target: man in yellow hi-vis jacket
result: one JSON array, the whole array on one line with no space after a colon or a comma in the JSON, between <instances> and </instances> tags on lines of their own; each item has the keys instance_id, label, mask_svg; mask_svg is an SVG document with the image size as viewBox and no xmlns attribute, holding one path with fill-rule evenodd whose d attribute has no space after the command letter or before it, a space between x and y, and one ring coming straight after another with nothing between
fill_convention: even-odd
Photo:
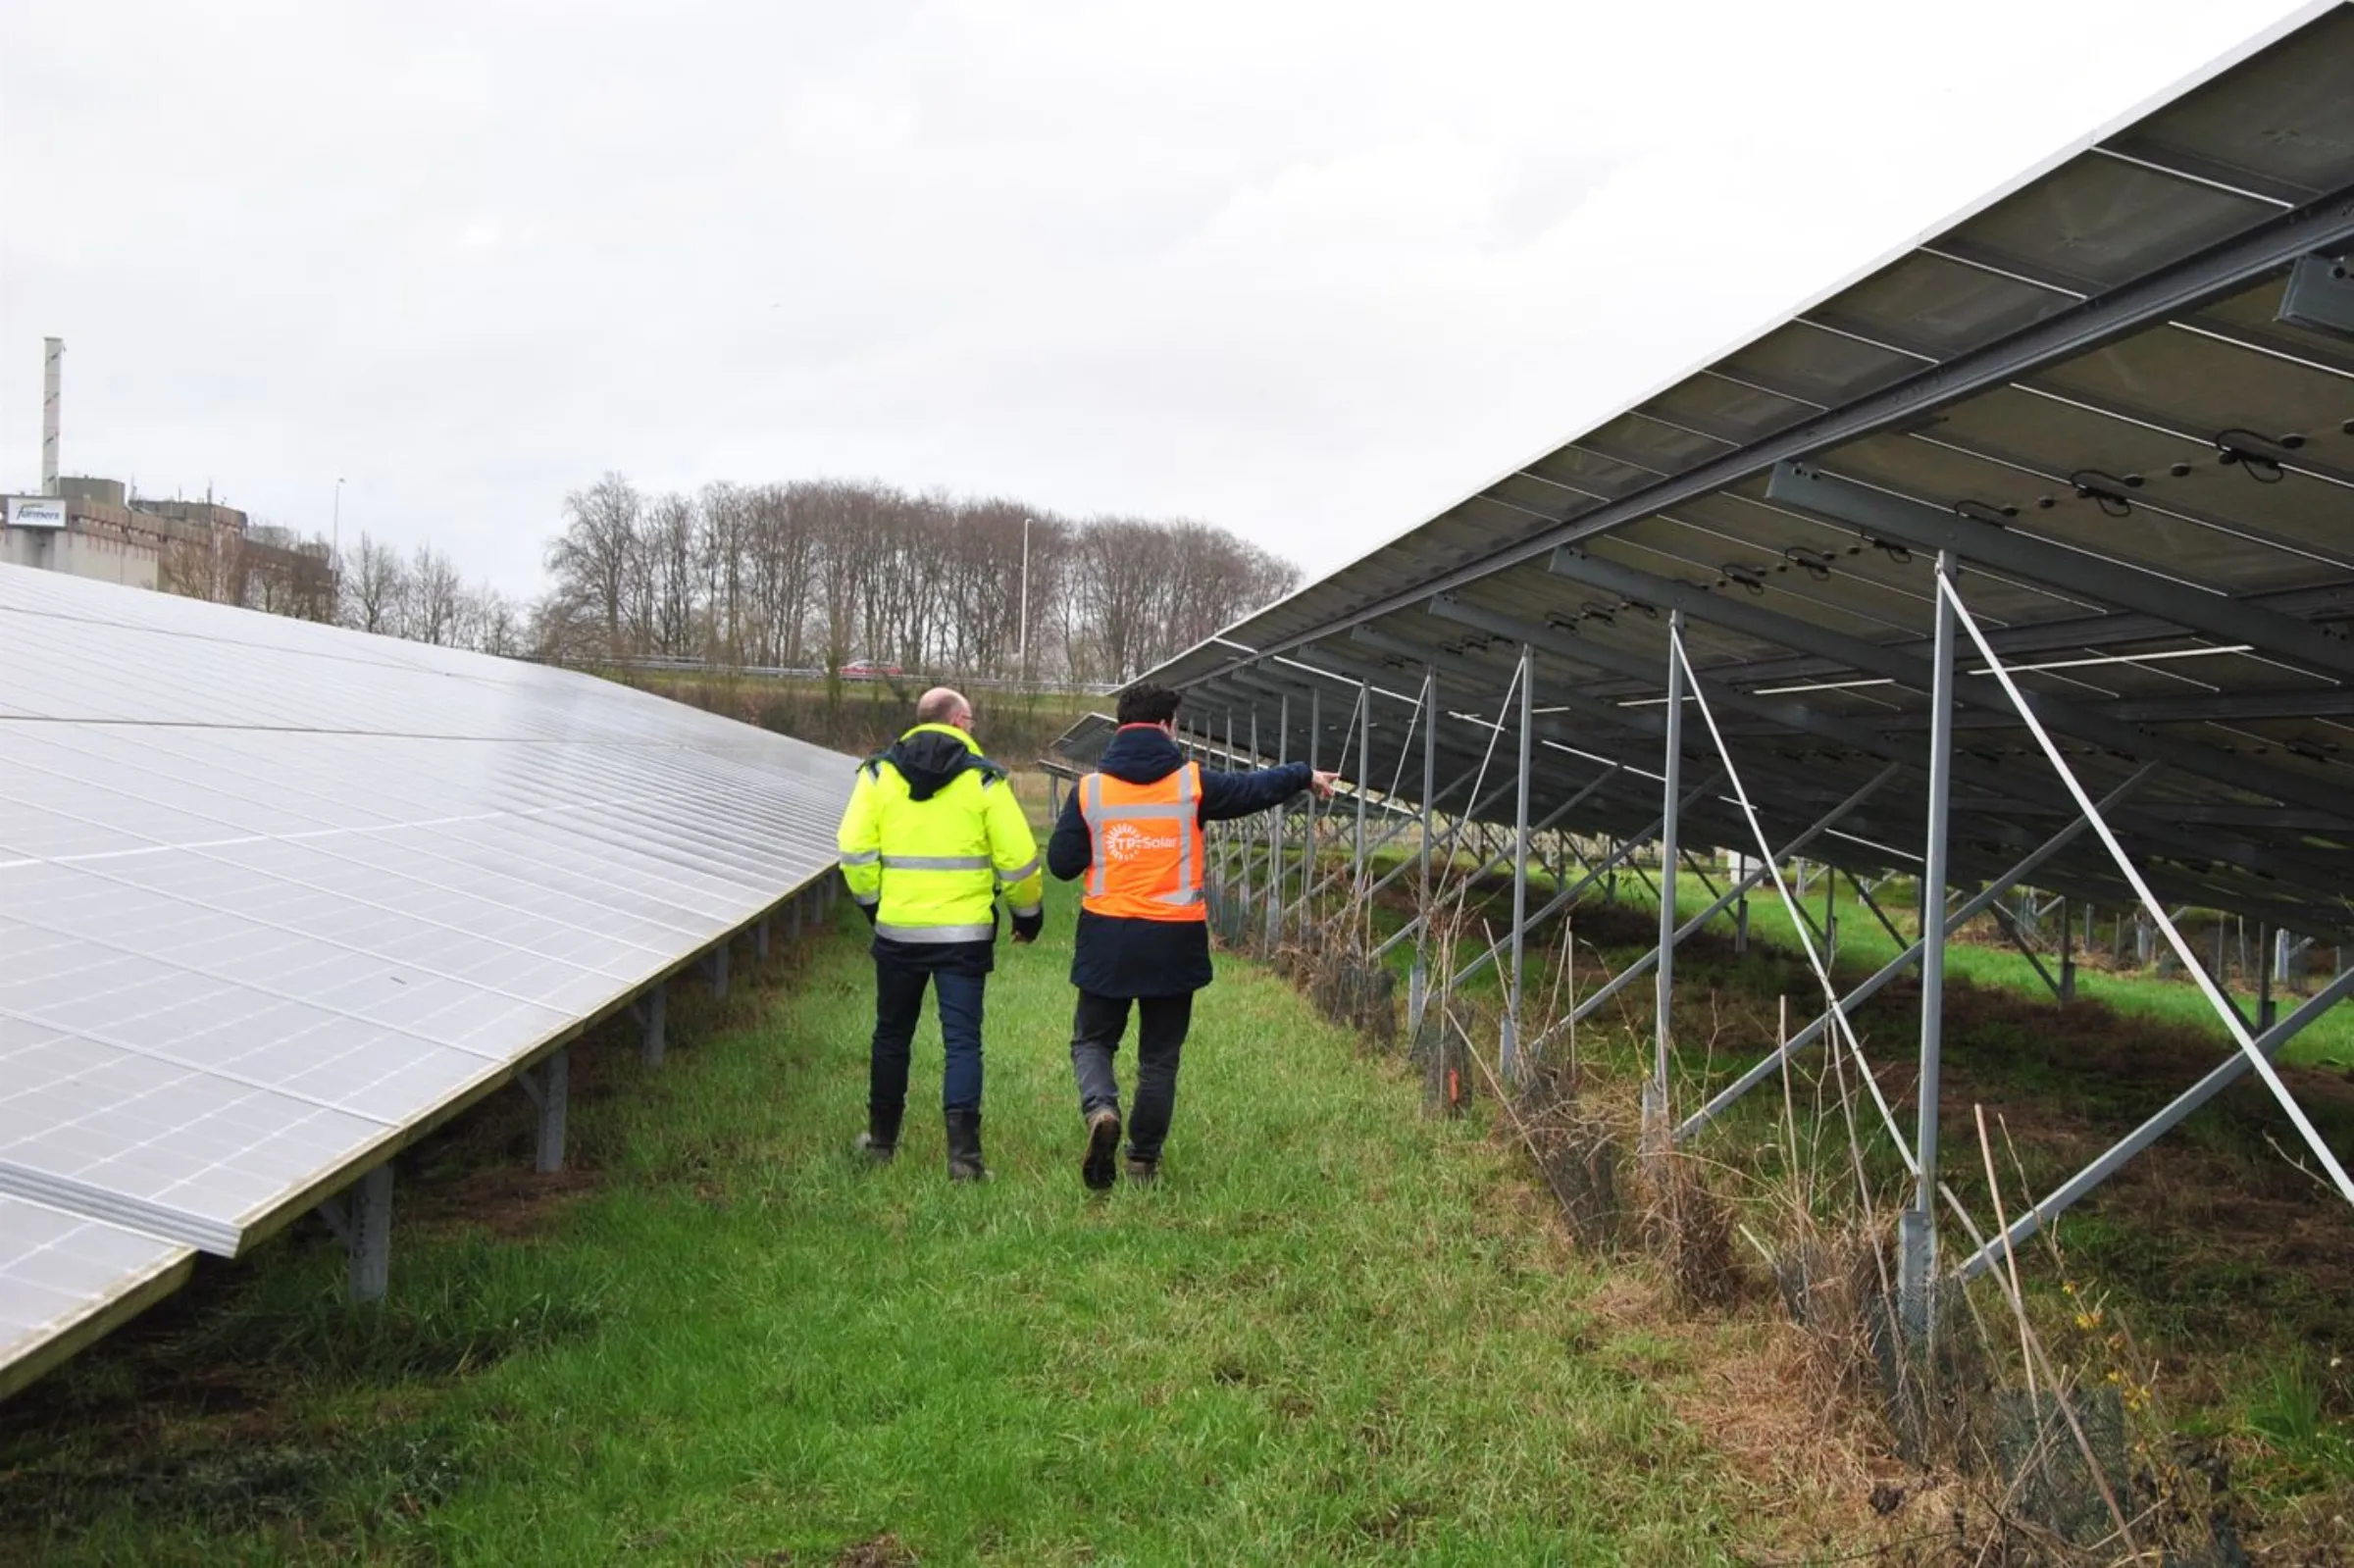
<instances>
[{"instance_id":1,"label":"man in yellow hi-vis jacket","mask_svg":"<svg viewBox=\"0 0 2354 1568\"><path fill-rule=\"evenodd\" d=\"M946 1054L943 1096L949 1177L960 1182L986 1179L981 1142L984 995L997 934L996 899L1002 888L1017 944L1034 940L1043 927L1043 880L1036 842L1004 769L985 757L971 736L972 707L954 690L936 687L918 701L915 726L887 750L863 762L837 835L840 861L850 893L873 925L878 1005L870 1057L869 1126L856 1144L869 1160L886 1163L896 1151L907 1091L910 1048L928 983L936 992Z\"/></svg>"}]
</instances>

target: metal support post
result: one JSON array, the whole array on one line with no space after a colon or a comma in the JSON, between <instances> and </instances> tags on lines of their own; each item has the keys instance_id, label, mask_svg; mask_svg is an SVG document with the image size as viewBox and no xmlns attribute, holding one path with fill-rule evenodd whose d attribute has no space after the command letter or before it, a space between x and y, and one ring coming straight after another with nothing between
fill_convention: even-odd
<instances>
[{"instance_id":1,"label":"metal support post","mask_svg":"<svg viewBox=\"0 0 2354 1568\"><path fill-rule=\"evenodd\" d=\"M366 1172L344 1194L325 1200L318 1207L319 1215L345 1246L347 1257L347 1288L351 1300L362 1303L380 1302L387 1292L393 1173L389 1161Z\"/></svg>"},{"instance_id":2,"label":"metal support post","mask_svg":"<svg viewBox=\"0 0 2354 1568\"><path fill-rule=\"evenodd\" d=\"M1678 648L1685 620L1680 608L1670 613L1665 723L1663 799L1658 954L1655 979L1655 1060L1642 1096L1641 1138L1646 1154L1657 1161L1668 1149L1668 1086L1672 1039L1673 961L1677 928L1676 888L1684 696L1682 662Z\"/></svg>"},{"instance_id":3,"label":"metal support post","mask_svg":"<svg viewBox=\"0 0 2354 1568\"><path fill-rule=\"evenodd\" d=\"M2059 989L2061 1002L2073 1000L2076 985L2076 968L2073 949L2073 930L2070 900L2063 894L2059 909L2060 974Z\"/></svg>"},{"instance_id":4,"label":"metal support post","mask_svg":"<svg viewBox=\"0 0 2354 1568\"><path fill-rule=\"evenodd\" d=\"M1423 732L1422 784L1419 805L1420 833L1416 860L1418 871L1415 951L1408 977L1408 1041L1416 1039L1428 1002L1427 923L1432 900L1432 850L1431 818L1435 794L1438 721L1436 668L1427 666L1420 698Z\"/></svg>"},{"instance_id":5,"label":"metal support post","mask_svg":"<svg viewBox=\"0 0 2354 1568\"><path fill-rule=\"evenodd\" d=\"M1513 850L1511 953L1509 990L1500 1047L1500 1068L1506 1083L1516 1082L1520 1071L1519 1046L1524 989L1524 958L1534 730L1533 678L1533 650L1523 645L1517 675L1519 689L1519 721L1515 829Z\"/></svg>"},{"instance_id":6,"label":"metal support post","mask_svg":"<svg viewBox=\"0 0 2354 1568\"><path fill-rule=\"evenodd\" d=\"M1219 886L1222 896L1227 890L1232 876L1228 858L1238 836L1228 822L1214 825L1219 836L1216 864ZM1226 711L1226 755L1224 761L1225 770L1233 770L1235 766L1234 742L1235 738L1234 713L1229 706Z\"/></svg>"},{"instance_id":7,"label":"metal support post","mask_svg":"<svg viewBox=\"0 0 2354 1568\"><path fill-rule=\"evenodd\" d=\"M1950 601L1940 593L1935 614L1926 843L1924 848L1919 1075L1917 1114L1917 1189L1915 1204L1901 1216L1900 1305L1909 1330L1922 1338L1929 1334L1936 1248L1935 1213L1946 919L1944 890L1948 883L1948 838L1952 762L1956 620ZM1935 571L1942 582L1956 569L1951 551L1940 551Z\"/></svg>"},{"instance_id":8,"label":"metal support post","mask_svg":"<svg viewBox=\"0 0 2354 1568\"><path fill-rule=\"evenodd\" d=\"M658 1066L663 1058L666 1042L667 985L656 985L633 1010L642 1025L641 1057L643 1064L649 1068Z\"/></svg>"},{"instance_id":9,"label":"metal support post","mask_svg":"<svg viewBox=\"0 0 2354 1568\"><path fill-rule=\"evenodd\" d=\"M1826 967L1835 964L1837 940L1836 891L1839 873L1836 867L1826 862L1823 866L1823 911L1818 933L1822 939L1822 958Z\"/></svg>"},{"instance_id":10,"label":"metal support post","mask_svg":"<svg viewBox=\"0 0 2354 1568\"><path fill-rule=\"evenodd\" d=\"M1287 802L1269 814L1268 878L1264 941L1270 954L1279 946L1282 935L1281 920L1285 897L1286 880L1283 861L1286 824L1291 809ZM1288 724L1290 696L1280 697L1276 742L1278 757L1288 755Z\"/></svg>"},{"instance_id":11,"label":"metal support post","mask_svg":"<svg viewBox=\"0 0 2354 1568\"><path fill-rule=\"evenodd\" d=\"M755 954L758 961L765 962L771 955L771 918L769 914L764 913L755 927Z\"/></svg>"},{"instance_id":12,"label":"metal support post","mask_svg":"<svg viewBox=\"0 0 2354 1568\"><path fill-rule=\"evenodd\" d=\"M526 1068L517 1073L516 1083L539 1112L535 1169L542 1175L561 1170L564 1158L569 1080L568 1049L557 1049L537 1068Z\"/></svg>"},{"instance_id":13,"label":"metal support post","mask_svg":"<svg viewBox=\"0 0 2354 1568\"><path fill-rule=\"evenodd\" d=\"M2274 996L2275 947L2269 926L2260 922L2257 948L2258 984L2258 1019L2260 1029L2270 1029L2276 1021L2276 1001Z\"/></svg>"},{"instance_id":14,"label":"metal support post","mask_svg":"<svg viewBox=\"0 0 2354 1568\"><path fill-rule=\"evenodd\" d=\"M802 936L803 922L803 907L807 894L801 894L792 899L787 906L787 933L789 941L797 942Z\"/></svg>"},{"instance_id":15,"label":"metal support post","mask_svg":"<svg viewBox=\"0 0 2354 1568\"><path fill-rule=\"evenodd\" d=\"M1355 861L1354 896L1362 900L1367 873L1365 835L1367 791L1371 776L1370 731L1370 688L1368 683L1359 683L1358 738L1358 764L1356 784ZM1360 924L1367 918L1360 912Z\"/></svg>"},{"instance_id":16,"label":"metal support post","mask_svg":"<svg viewBox=\"0 0 2354 1568\"><path fill-rule=\"evenodd\" d=\"M723 997L728 993L730 975L730 938L722 937L712 948L707 960L712 994L716 997Z\"/></svg>"},{"instance_id":17,"label":"metal support post","mask_svg":"<svg viewBox=\"0 0 2354 1568\"><path fill-rule=\"evenodd\" d=\"M1972 1278L2003 1258L2005 1243L2017 1247L2191 1114L2251 1070L2250 1058L2236 1051L2179 1096L2013 1222L2006 1236L1997 1236L1961 1267L1962 1277ZM2259 1035L2253 1043L2269 1062L2281 1048L2354 989L2354 971L2345 971L2289 1016Z\"/></svg>"},{"instance_id":18,"label":"metal support post","mask_svg":"<svg viewBox=\"0 0 2354 1568\"><path fill-rule=\"evenodd\" d=\"M1746 956L1749 942L1749 909L1748 900L1745 894L1737 901L1735 932L1735 957Z\"/></svg>"},{"instance_id":19,"label":"metal support post","mask_svg":"<svg viewBox=\"0 0 2354 1568\"><path fill-rule=\"evenodd\" d=\"M1319 810L1312 793L1306 807L1306 821L1300 860L1301 895L1299 902L1301 914L1301 933L1304 942L1312 943L1314 935L1309 893L1313 885L1316 862L1320 847ZM1310 690L1308 747L1311 772L1320 770L1321 689Z\"/></svg>"},{"instance_id":20,"label":"metal support post","mask_svg":"<svg viewBox=\"0 0 2354 1568\"><path fill-rule=\"evenodd\" d=\"M1240 891L1241 918L1236 921L1237 931L1247 931L1254 914L1254 890L1253 874L1256 855L1256 846L1249 830L1238 825L1234 831L1240 858ZM1264 754L1260 751L1257 708L1254 701L1252 709L1249 728L1250 765L1254 770L1264 767Z\"/></svg>"}]
</instances>

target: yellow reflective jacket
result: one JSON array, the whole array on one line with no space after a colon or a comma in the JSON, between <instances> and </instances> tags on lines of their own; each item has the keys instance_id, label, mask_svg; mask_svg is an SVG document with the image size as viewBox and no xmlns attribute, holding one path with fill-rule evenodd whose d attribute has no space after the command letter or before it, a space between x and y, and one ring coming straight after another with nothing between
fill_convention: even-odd
<instances>
[{"instance_id":1,"label":"yellow reflective jacket","mask_svg":"<svg viewBox=\"0 0 2354 1568\"><path fill-rule=\"evenodd\" d=\"M1002 887L1010 913L1025 918L1040 914L1043 897L1042 866L1034 837L1004 770L985 757L969 735L950 725L926 724L907 731L891 749L862 763L838 833L840 864L852 896L874 914L877 936L903 943L938 944L994 940L996 933L995 897Z\"/></svg>"}]
</instances>

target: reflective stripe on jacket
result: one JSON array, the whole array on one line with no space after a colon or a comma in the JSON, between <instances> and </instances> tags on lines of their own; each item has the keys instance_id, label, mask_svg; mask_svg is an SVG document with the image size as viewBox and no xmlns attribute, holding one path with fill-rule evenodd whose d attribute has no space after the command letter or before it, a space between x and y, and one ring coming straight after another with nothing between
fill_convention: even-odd
<instances>
[{"instance_id":1,"label":"reflective stripe on jacket","mask_svg":"<svg viewBox=\"0 0 2354 1568\"><path fill-rule=\"evenodd\" d=\"M1096 772L1084 776L1078 785L1079 807L1090 835L1091 861L1086 875L1082 906L1088 912L1108 917L1170 922L1207 920L1203 895L1203 839L1200 822L1201 769L1191 761L1154 783L1137 784Z\"/></svg>"},{"instance_id":2,"label":"reflective stripe on jacket","mask_svg":"<svg viewBox=\"0 0 2354 1568\"><path fill-rule=\"evenodd\" d=\"M951 736L971 753L971 762L923 799L913 798L908 781L887 755L862 764L837 835L844 880L857 902L875 908L877 936L898 942L925 944L992 941L997 932L995 901L1001 887L1011 913L1026 916L1039 912L1043 898L1042 861L1028 822L1002 769L983 758L970 736L950 726L923 725L908 732L901 741L937 733Z\"/></svg>"}]
</instances>

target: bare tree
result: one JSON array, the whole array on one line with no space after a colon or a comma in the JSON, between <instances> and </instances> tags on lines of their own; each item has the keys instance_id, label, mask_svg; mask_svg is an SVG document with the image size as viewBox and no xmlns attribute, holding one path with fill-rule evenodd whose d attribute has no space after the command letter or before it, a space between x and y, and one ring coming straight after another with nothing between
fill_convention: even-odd
<instances>
[{"instance_id":1,"label":"bare tree","mask_svg":"<svg viewBox=\"0 0 2354 1568\"><path fill-rule=\"evenodd\" d=\"M674 492L657 498L645 515L642 546L649 582L646 648L654 653L675 657L696 654L698 610L704 574L702 525L693 500Z\"/></svg>"},{"instance_id":2,"label":"bare tree","mask_svg":"<svg viewBox=\"0 0 2354 1568\"><path fill-rule=\"evenodd\" d=\"M643 499L621 474L609 471L594 485L568 493L565 502L566 528L548 547L547 566L557 579L559 591L595 609L600 616L608 653L622 652L624 621L633 588L633 568L639 558L639 531Z\"/></svg>"},{"instance_id":3,"label":"bare tree","mask_svg":"<svg viewBox=\"0 0 2354 1568\"><path fill-rule=\"evenodd\" d=\"M415 553L409 577L408 611L404 634L416 640L440 645L454 645L459 639L465 588L454 565L429 545L420 545Z\"/></svg>"},{"instance_id":4,"label":"bare tree","mask_svg":"<svg viewBox=\"0 0 2354 1568\"><path fill-rule=\"evenodd\" d=\"M472 618L474 634L471 645L481 652L501 657L513 657L522 650L522 626L513 600L493 586L485 584L475 593Z\"/></svg>"},{"instance_id":5,"label":"bare tree","mask_svg":"<svg viewBox=\"0 0 2354 1568\"><path fill-rule=\"evenodd\" d=\"M346 624L368 633L398 635L406 592L406 572L402 562L390 548L363 532L344 574Z\"/></svg>"}]
</instances>

